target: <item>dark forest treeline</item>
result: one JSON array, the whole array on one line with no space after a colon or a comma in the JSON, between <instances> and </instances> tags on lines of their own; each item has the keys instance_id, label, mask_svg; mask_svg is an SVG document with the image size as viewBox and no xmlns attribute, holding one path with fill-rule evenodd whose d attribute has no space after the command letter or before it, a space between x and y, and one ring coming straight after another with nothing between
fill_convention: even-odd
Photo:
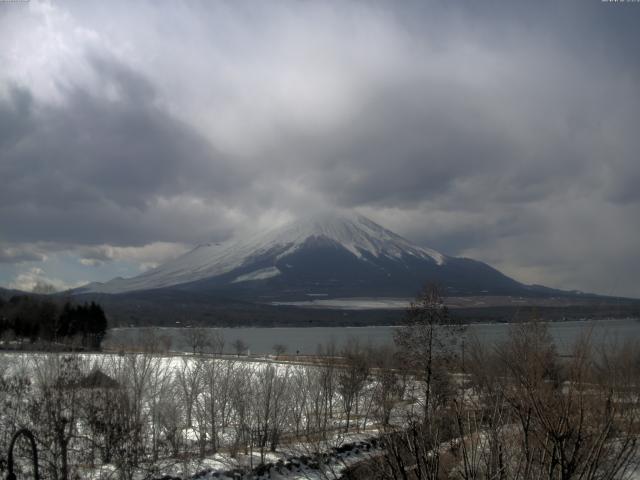
<instances>
[{"instance_id":1,"label":"dark forest treeline","mask_svg":"<svg viewBox=\"0 0 640 480\"><path fill-rule=\"evenodd\" d=\"M69 301L63 302L50 298L27 295L16 295L7 300L0 299L0 338L7 340L26 340L33 344L38 341L50 343L61 343L85 349L98 349L107 329L107 319L101 306L95 302L80 304L74 304Z\"/></svg>"}]
</instances>

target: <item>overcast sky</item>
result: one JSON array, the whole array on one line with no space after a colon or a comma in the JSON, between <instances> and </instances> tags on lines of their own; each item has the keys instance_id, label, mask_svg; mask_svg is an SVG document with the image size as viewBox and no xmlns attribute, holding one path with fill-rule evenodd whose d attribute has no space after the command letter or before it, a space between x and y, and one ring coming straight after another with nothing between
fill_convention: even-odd
<instances>
[{"instance_id":1,"label":"overcast sky","mask_svg":"<svg viewBox=\"0 0 640 480\"><path fill-rule=\"evenodd\" d=\"M28 289L43 280L59 288L139 273L202 242L223 239L276 225L319 208L354 209L420 245L487 262L523 282L609 294L640 296L640 3L609 3L596 0L546 2L438 1L401 2L231 1L148 2L86 1L30 2L0 2L0 285Z\"/></svg>"}]
</instances>

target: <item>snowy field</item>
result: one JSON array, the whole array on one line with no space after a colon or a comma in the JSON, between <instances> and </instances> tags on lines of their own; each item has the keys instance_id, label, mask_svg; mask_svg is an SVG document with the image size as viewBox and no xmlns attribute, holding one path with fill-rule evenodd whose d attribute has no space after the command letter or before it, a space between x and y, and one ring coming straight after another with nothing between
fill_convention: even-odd
<instances>
[{"instance_id":1,"label":"snowy field","mask_svg":"<svg viewBox=\"0 0 640 480\"><path fill-rule=\"evenodd\" d=\"M62 468L59 460L62 446L66 444L67 468L84 478L101 479L121 477L126 470L136 478L158 478L167 475L179 478L225 478L224 472L249 472L264 463L260 475L242 478L336 478L345 467L377 453L369 439L377 435L380 412L376 406L377 382L367 373L347 393L346 378L338 369L261 359L234 358L214 359L207 355L2 353L0 357L1 386L0 399L5 407L0 415L1 449L6 450L8 432L15 431L19 425L32 425L39 440L40 455L51 473ZM65 433L62 444L52 433L62 427ZM345 406L345 395L351 403Z\"/></svg>"}]
</instances>

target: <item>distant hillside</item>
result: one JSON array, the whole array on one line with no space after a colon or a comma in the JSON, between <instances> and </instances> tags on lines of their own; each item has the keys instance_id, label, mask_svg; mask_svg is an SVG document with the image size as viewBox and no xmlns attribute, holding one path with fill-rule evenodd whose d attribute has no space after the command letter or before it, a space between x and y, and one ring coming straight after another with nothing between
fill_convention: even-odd
<instances>
[{"instance_id":1,"label":"distant hillside","mask_svg":"<svg viewBox=\"0 0 640 480\"><path fill-rule=\"evenodd\" d=\"M158 291L146 291L115 295L107 294L83 294L77 296L76 301L81 302L94 300L103 305L110 321L110 326L149 325L178 326L198 325L213 326L339 326L392 325L402 321L405 311L401 309L354 310L303 308L291 306L277 306L236 300L204 293L188 292L181 290L163 289ZM481 297L478 302L469 302L470 307L458 302L451 307L452 315L466 322L504 322L520 320L542 319L552 321L558 321L570 319L640 317L640 301L625 299L590 297L577 302L574 297L560 297L554 300L548 299L538 305L534 302L523 305L514 302L510 304L502 297L494 303L490 297Z\"/></svg>"},{"instance_id":2,"label":"distant hillside","mask_svg":"<svg viewBox=\"0 0 640 480\"><path fill-rule=\"evenodd\" d=\"M7 299L11 297L11 296L25 294L27 293L18 290L12 289L8 289L0 287L0 298Z\"/></svg>"}]
</instances>

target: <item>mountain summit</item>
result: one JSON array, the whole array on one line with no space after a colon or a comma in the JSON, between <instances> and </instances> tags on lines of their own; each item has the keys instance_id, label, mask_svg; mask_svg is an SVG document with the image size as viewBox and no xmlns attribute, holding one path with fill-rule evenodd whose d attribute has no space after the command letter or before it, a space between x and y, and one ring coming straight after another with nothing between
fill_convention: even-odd
<instances>
[{"instance_id":1,"label":"mountain summit","mask_svg":"<svg viewBox=\"0 0 640 480\"><path fill-rule=\"evenodd\" d=\"M200 245L189 252L159 267L129 279L118 278L103 284L93 283L83 288L82 292L114 294L166 288L204 292L209 291L259 299L298 299L312 296L335 297L360 296L413 296L423 283L431 281L441 284L449 295L500 294L530 294L532 289L502 274L486 264L470 259L451 257L428 248L417 246L359 214L325 214L304 218L256 236L232 242Z\"/></svg>"}]
</instances>

